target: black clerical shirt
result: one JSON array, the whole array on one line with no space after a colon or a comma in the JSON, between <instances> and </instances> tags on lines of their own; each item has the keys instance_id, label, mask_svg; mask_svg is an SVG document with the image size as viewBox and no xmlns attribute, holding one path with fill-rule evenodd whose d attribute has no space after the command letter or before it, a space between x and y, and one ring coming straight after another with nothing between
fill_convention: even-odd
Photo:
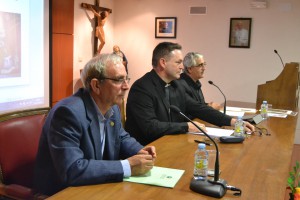
<instances>
[{"instance_id":1,"label":"black clerical shirt","mask_svg":"<svg viewBox=\"0 0 300 200\"><path fill-rule=\"evenodd\" d=\"M181 74L181 79L185 81L186 81L187 84L193 92L194 99L195 99L201 103L206 104L204 96L202 92L201 87L202 85L200 81L198 80L195 82L191 77L184 73Z\"/></svg>"}]
</instances>

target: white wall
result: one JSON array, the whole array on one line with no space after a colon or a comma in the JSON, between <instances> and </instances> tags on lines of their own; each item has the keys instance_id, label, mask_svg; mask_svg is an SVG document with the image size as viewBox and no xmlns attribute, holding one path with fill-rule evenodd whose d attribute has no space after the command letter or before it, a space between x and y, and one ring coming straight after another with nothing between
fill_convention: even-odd
<instances>
[{"instance_id":1,"label":"white wall","mask_svg":"<svg viewBox=\"0 0 300 200\"><path fill-rule=\"evenodd\" d=\"M251 102L256 102L257 85L276 78L282 70L281 62L273 50L277 49L284 62L300 62L300 0L268 0L268 7L264 9L251 9L250 4L251 0L132 0L101 0L101 6L112 8L113 12L105 26L107 44L104 47L103 52L111 52L113 44L118 44L126 55L129 61L129 74L134 81L152 69L151 64L152 50L159 42L166 41L177 42L182 45L184 54L190 51L197 51L203 54L208 64L206 74L202 81L204 93L207 101L223 102L223 97L215 87L209 85L206 81L211 80L223 90L228 100L233 100ZM86 15L79 5L82 1L75 0L75 8L74 83L79 78L79 69L92 57L91 35L92 29ZM252 18L252 28L250 49L228 48L230 18L234 17L247 17ZM155 38L155 17L177 17L177 38L168 40ZM207 6L207 15L189 15L189 6ZM92 0L86 2L94 2Z\"/></svg>"}]
</instances>

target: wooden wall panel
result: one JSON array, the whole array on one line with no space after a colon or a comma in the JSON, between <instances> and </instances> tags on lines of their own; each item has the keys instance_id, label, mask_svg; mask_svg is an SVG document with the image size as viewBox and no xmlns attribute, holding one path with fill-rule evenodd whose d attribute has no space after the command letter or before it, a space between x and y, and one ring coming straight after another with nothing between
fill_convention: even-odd
<instances>
[{"instance_id":1,"label":"wooden wall panel","mask_svg":"<svg viewBox=\"0 0 300 200\"><path fill-rule=\"evenodd\" d=\"M74 24L74 0L52 0L52 33L56 33L73 34Z\"/></svg>"},{"instance_id":2,"label":"wooden wall panel","mask_svg":"<svg viewBox=\"0 0 300 200\"><path fill-rule=\"evenodd\" d=\"M74 36L73 38L74 26L74 0L51 0L52 10L52 58L51 56L52 64L52 73L51 106L52 106L60 100L66 97L71 95L73 92L73 44Z\"/></svg>"},{"instance_id":3,"label":"wooden wall panel","mask_svg":"<svg viewBox=\"0 0 300 200\"><path fill-rule=\"evenodd\" d=\"M57 34L52 34L53 45L53 50L54 48L53 54L52 65L53 63L52 72L52 85L53 91L52 98L52 102L55 103L63 98L68 96L72 94L73 90L73 35Z\"/></svg>"}]
</instances>

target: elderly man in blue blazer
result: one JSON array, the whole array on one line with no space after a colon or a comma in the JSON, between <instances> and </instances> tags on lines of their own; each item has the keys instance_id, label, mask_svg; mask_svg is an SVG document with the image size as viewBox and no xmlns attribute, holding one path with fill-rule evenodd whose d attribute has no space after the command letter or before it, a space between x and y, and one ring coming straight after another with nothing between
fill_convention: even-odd
<instances>
[{"instance_id":1,"label":"elderly man in blue blazer","mask_svg":"<svg viewBox=\"0 0 300 200\"><path fill-rule=\"evenodd\" d=\"M147 173L153 167L156 156L155 148L151 146L144 147L133 138L124 130L122 126L119 107L117 105L121 103L122 99L129 88L128 84L129 80L124 66L120 57L114 54L102 54L95 57L88 62L82 72L81 77L84 87L80 89L77 93L61 101L54 106L47 117L42 133L36 160L35 177L35 188L40 192L47 195L51 195L69 186L75 186L105 183L122 181L124 177L139 175Z\"/></svg>"}]
</instances>

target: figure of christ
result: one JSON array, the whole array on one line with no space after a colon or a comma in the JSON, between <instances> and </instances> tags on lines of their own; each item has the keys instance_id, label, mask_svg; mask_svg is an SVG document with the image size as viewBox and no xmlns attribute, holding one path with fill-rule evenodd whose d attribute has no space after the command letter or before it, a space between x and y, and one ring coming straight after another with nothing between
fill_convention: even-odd
<instances>
[{"instance_id":1,"label":"figure of christ","mask_svg":"<svg viewBox=\"0 0 300 200\"><path fill-rule=\"evenodd\" d=\"M103 28L107 19L109 15L112 11L111 10L107 11L106 10L101 12L100 14L94 10L92 6L91 5L87 5L89 10L91 10L97 18L97 26L95 32L95 37L96 37L99 39L100 43L97 52L99 55L102 49L105 44L105 35L104 30Z\"/></svg>"}]
</instances>

